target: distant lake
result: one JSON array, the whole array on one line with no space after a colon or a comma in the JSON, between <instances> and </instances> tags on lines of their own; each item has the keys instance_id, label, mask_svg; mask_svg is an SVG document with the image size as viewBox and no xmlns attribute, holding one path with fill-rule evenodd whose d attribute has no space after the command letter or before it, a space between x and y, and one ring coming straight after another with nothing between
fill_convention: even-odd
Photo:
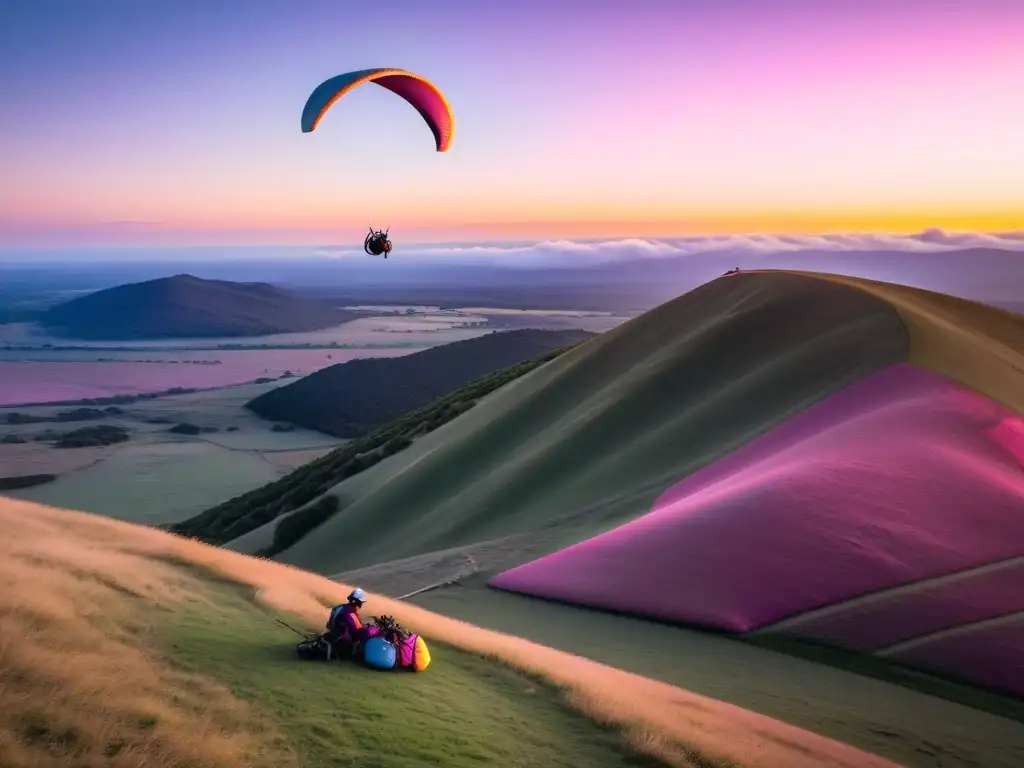
<instances>
[{"instance_id":1,"label":"distant lake","mask_svg":"<svg viewBox=\"0 0 1024 768\"><path fill-rule=\"evenodd\" d=\"M261 377L276 378L289 371L298 377L328 366L358 358L398 356L504 329L523 327L578 328L601 332L627 319L603 313L585 313L565 311L523 311L480 308L449 310L426 306L358 307L387 314L362 318L334 327L312 332L239 338L138 340L93 342L55 338L33 324L0 324L0 406L163 392L173 388L210 389L247 383Z\"/></svg>"},{"instance_id":2,"label":"distant lake","mask_svg":"<svg viewBox=\"0 0 1024 768\"><path fill-rule=\"evenodd\" d=\"M398 356L418 351L423 347L396 347L387 349L347 350L250 350L182 353L164 352L160 362L144 362L145 354L125 353L123 358L106 361L88 360L86 351L53 352L50 360L34 362L4 360L0 352L0 406L162 392L173 388L210 389L250 382L261 377L278 378L287 371L300 376L334 364L358 358ZM120 353L102 353L112 358ZM206 364L195 363L206 359Z\"/></svg>"},{"instance_id":3,"label":"distant lake","mask_svg":"<svg viewBox=\"0 0 1024 768\"><path fill-rule=\"evenodd\" d=\"M287 371L298 376L357 358L400 356L441 344L482 335L494 329L486 328L486 318L475 316L453 316L445 313L361 318L336 327L313 332L240 338L174 339L87 342L55 338L32 324L0 325L0 352L0 406L162 392L173 388L210 389L250 382L261 377L278 378Z\"/></svg>"},{"instance_id":4,"label":"distant lake","mask_svg":"<svg viewBox=\"0 0 1024 768\"><path fill-rule=\"evenodd\" d=\"M403 342L419 340L431 345L472 337L487 331L487 318L479 315L435 311L361 318L333 327L310 332L279 334L250 337L238 337L100 341L86 341L55 337L33 323L15 323L0 325L0 346L39 347L46 345L89 348L102 347L158 349L206 349L228 346L239 347L298 345L396 345L395 334L403 334Z\"/></svg>"}]
</instances>

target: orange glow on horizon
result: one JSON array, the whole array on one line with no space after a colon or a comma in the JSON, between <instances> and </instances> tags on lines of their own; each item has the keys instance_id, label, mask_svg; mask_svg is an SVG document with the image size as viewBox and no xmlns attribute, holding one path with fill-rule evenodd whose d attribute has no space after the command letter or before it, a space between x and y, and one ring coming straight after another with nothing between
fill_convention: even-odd
<instances>
[{"instance_id":1,"label":"orange glow on horizon","mask_svg":"<svg viewBox=\"0 0 1024 768\"><path fill-rule=\"evenodd\" d=\"M391 227L404 242L484 241L648 237L661 238L765 234L774 235L878 233L911 234L934 228L952 232L1001 232L1024 231L1024 207L1016 210L788 211L747 210L731 213L707 212L662 216L625 215L610 206L539 211L530 216L470 213L462 209L463 217L435 207L406 216L398 206L383 222L367 208L347 208L347 215L339 214L337 207L322 204L299 212L282 207L270 211L259 205L223 206L217 212L196 208L172 217L151 209L119 217L98 215L95 211L55 220L39 213L0 221L0 239L9 242L27 234L32 239L82 240L91 243L173 244L286 245L322 244L349 240L365 231L368 220Z\"/></svg>"}]
</instances>

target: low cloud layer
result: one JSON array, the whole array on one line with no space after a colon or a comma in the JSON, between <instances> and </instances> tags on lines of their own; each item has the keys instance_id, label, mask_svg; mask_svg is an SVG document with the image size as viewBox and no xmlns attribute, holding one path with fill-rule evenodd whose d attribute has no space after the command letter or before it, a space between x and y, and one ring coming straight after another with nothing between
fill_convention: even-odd
<instances>
[{"instance_id":1,"label":"low cloud layer","mask_svg":"<svg viewBox=\"0 0 1024 768\"><path fill-rule=\"evenodd\" d=\"M599 241L552 240L529 244L449 245L418 245L404 246L396 242L396 253L403 252L416 257L418 263L468 264L526 267L550 267L581 266L646 258L657 259L726 252L745 256L809 250L841 252L886 251L916 253L943 252L968 248L989 248L1024 252L1024 231L1000 233L948 233L936 228L912 235L870 234L792 235L739 235L692 238L652 239L635 238ZM317 255L338 258L366 257L361 248L328 247L318 250Z\"/></svg>"}]
</instances>

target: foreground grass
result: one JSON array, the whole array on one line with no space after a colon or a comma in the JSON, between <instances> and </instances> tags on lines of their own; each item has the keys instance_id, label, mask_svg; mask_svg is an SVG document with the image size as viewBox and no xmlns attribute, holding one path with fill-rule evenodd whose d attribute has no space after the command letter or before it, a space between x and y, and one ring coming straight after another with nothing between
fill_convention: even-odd
<instances>
[{"instance_id":1,"label":"foreground grass","mask_svg":"<svg viewBox=\"0 0 1024 768\"><path fill-rule=\"evenodd\" d=\"M0 498L0 750L3 768L37 768L41 766L183 768L298 766L309 745L296 735L318 696L346 703L366 686L404 683L400 674L315 681L314 675L335 671L291 660L290 642L270 620L217 641L225 617L221 586L258 606L300 617L312 626L323 623L326 605L342 601L352 588L300 570L112 519ZM609 745L618 733L636 752L679 768L722 768L739 764L770 768L894 768L894 763L843 744L716 700L515 637L487 631L399 601L370 594L372 612L390 614L425 637L439 652L433 666L407 685L427 687L417 704L446 714L481 708L499 733L498 749L521 737L534 753L545 745L542 766L586 728L558 700L595 723L587 738ZM249 678L282 646L295 672L287 699L278 687L253 684ZM541 680L558 691L558 699L529 698L542 714L525 716L511 693L499 707L500 692L527 679ZM558 747L528 740L534 726L559 733ZM459 689L455 704L445 705L440 686L473 680ZM392 742L401 741L406 711L385 730ZM484 660L497 662L486 681L476 674ZM627 753L608 746L613 765L625 764ZM353 711L340 706L326 709L343 721ZM337 729L313 735L335 744ZM236 671L203 668L219 659ZM354 764L380 765L378 756L365 757ZM519 718L525 730L501 730ZM448 646L465 651L448 658ZM496 738L488 727L487 745Z\"/></svg>"},{"instance_id":2,"label":"foreground grass","mask_svg":"<svg viewBox=\"0 0 1024 768\"><path fill-rule=\"evenodd\" d=\"M423 674L377 673L354 664L302 662L295 658L292 647L295 638L233 588L217 588L215 608L203 602L188 602L160 622L161 644L175 661L186 665L193 672L223 682L233 695L267 714L286 737L301 766L378 766L382 768L409 768L422 765L461 766L630 766L654 768L665 763L636 754L613 728L603 728L561 702L555 690L492 661L432 642L434 661Z\"/></svg>"},{"instance_id":3,"label":"foreground grass","mask_svg":"<svg viewBox=\"0 0 1024 768\"><path fill-rule=\"evenodd\" d=\"M435 644L435 661L426 674L379 673L351 664L304 663L293 656L293 637L246 597L249 592L232 583L204 579L202 569L184 568L167 559L148 561L152 572L135 587L116 575L108 579L89 554L77 549L68 561L60 554L13 554L3 566L2 654L0 661L0 764L7 768L38 768L51 765L222 768L229 766L374 766L396 768L419 766L627 766L661 768L667 764L636 753L617 729L599 725L560 701L557 690L480 656ZM117 558L122 575L143 576L133 558Z\"/></svg>"},{"instance_id":4,"label":"foreground grass","mask_svg":"<svg viewBox=\"0 0 1024 768\"><path fill-rule=\"evenodd\" d=\"M244 765L259 768L294 764L292 753L272 724L213 680L167 665L147 649L151 621L198 586L158 563L147 563L128 555L63 545L18 547L4 540L0 570L0 764L6 768L47 768L51 766L134 768L145 765L154 768L226 768Z\"/></svg>"}]
</instances>

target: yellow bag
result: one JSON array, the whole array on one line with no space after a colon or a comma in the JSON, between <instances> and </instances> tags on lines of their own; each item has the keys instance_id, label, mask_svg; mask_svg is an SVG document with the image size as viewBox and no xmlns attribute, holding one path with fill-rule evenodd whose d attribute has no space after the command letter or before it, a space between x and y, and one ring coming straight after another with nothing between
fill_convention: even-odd
<instances>
[{"instance_id":1,"label":"yellow bag","mask_svg":"<svg viewBox=\"0 0 1024 768\"><path fill-rule=\"evenodd\" d=\"M415 644L414 657L414 668L416 672L422 672L428 667L431 661L430 653L422 636L418 636Z\"/></svg>"}]
</instances>

